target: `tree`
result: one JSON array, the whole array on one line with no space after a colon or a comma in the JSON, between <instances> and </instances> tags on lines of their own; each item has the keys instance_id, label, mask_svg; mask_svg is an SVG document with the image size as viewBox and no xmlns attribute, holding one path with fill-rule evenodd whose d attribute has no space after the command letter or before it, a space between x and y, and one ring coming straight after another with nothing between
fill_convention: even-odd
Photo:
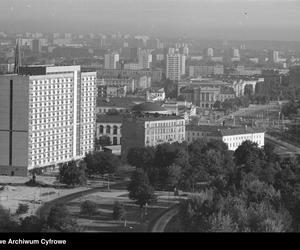
<instances>
[{"instance_id":1,"label":"tree","mask_svg":"<svg viewBox=\"0 0 300 250\"><path fill-rule=\"evenodd\" d=\"M124 220L125 218L125 209L123 204L117 201L114 204L112 216L113 220Z\"/></svg>"},{"instance_id":2,"label":"tree","mask_svg":"<svg viewBox=\"0 0 300 250\"><path fill-rule=\"evenodd\" d=\"M213 108L218 109L222 108L221 107L221 101L217 100L213 105Z\"/></svg>"},{"instance_id":3,"label":"tree","mask_svg":"<svg viewBox=\"0 0 300 250\"><path fill-rule=\"evenodd\" d=\"M69 212L66 207L60 204L58 204L51 208L49 214L47 218L47 225L52 229L63 232L71 232L78 231L78 227L75 221L71 216Z\"/></svg>"},{"instance_id":4,"label":"tree","mask_svg":"<svg viewBox=\"0 0 300 250\"><path fill-rule=\"evenodd\" d=\"M76 185L81 185L86 184L85 169L81 166L78 167L76 162L74 161L70 161L70 162L62 164L59 168L59 173L58 178L59 182L64 184L71 185L74 187Z\"/></svg>"},{"instance_id":5,"label":"tree","mask_svg":"<svg viewBox=\"0 0 300 250\"><path fill-rule=\"evenodd\" d=\"M164 89L166 94L166 97L171 98L177 98L178 94L178 82L175 82L171 80L167 79L163 82Z\"/></svg>"},{"instance_id":6,"label":"tree","mask_svg":"<svg viewBox=\"0 0 300 250\"><path fill-rule=\"evenodd\" d=\"M180 181L181 177L182 168L180 166L173 164L171 166L167 167L167 175L165 185L166 187L170 188L174 189L173 188L178 186Z\"/></svg>"},{"instance_id":7,"label":"tree","mask_svg":"<svg viewBox=\"0 0 300 250\"><path fill-rule=\"evenodd\" d=\"M18 207L16 211L16 215L19 215L27 213L29 209L29 205L28 204L24 204L20 203L18 206Z\"/></svg>"},{"instance_id":8,"label":"tree","mask_svg":"<svg viewBox=\"0 0 300 250\"><path fill-rule=\"evenodd\" d=\"M29 216L28 216L21 220L20 231L25 232L42 232L45 226L43 221L38 217L33 215Z\"/></svg>"},{"instance_id":9,"label":"tree","mask_svg":"<svg viewBox=\"0 0 300 250\"><path fill-rule=\"evenodd\" d=\"M119 111L115 109L110 109L107 113L106 111L106 115L113 115L111 116L116 115L120 115Z\"/></svg>"},{"instance_id":10,"label":"tree","mask_svg":"<svg viewBox=\"0 0 300 250\"><path fill-rule=\"evenodd\" d=\"M81 212L82 214L86 214L90 216L95 215L97 212L97 205L96 203L92 201L87 200L81 203Z\"/></svg>"},{"instance_id":11,"label":"tree","mask_svg":"<svg viewBox=\"0 0 300 250\"><path fill-rule=\"evenodd\" d=\"M127 160L129 164L136 167L137 168L142 168L146 170L147 172L147 169L151 168L154 162L154 157L155 157L154 153L154 149L151 147L134 147L130 149L127 156Z\"/></svg>"},{"instance_id":12,"label":"tree","mask_svg":"<svg viewBox=\"0 0 300 250\"><path fill-rule=\"evenodd\" d=\"M224 216L224 214L220 212L218 213L213 215L209 217L209 221L210 227L209 231L212 232L238 232L238 228L237 223L234 222L230 216L231 215L225 214Z\"/></svg>"},{"instance_id":13,"label":"tree","mask_svg":"<svg viewBox=\"0 0 300 250\"><path fill-rule=\"evenodd\" d=\"M235 163L238 165L245 165L247 169L247 171L251 171L250 170L258 167L263 157L263 151L258 147L257 143L248 140L246 141L245 141L238 147L234 153Z\"/></svg>"},{"instance_id":14,"label":"tree","mask_svg":"<svg viewBox=\"0 0 300 250\"><path fill-rule=\"evenodd\" d=\"M264 156L266 161L269 162L274 162L279 160L279 157L275 154L274 149L275 151L275 146L272 144L268 142L266 142L263 148Z\"/></svg>"},{"instance_id":15,"label":"tree","mask_svg":"<svg viewBox=\"0 0 300 250\"><path fill-rule=\"evenodd\" d=\"M149 184L149 180L147 175L142 169L138 169L132 173L131 180L127 188L129 192L129 198L136 201L137 204L142 208L146 204L148 204L156 200L156 196L155 196L153 187Z\"/></svg>"},{"instance_id":16,"label":"tree","mask_svg":"<svg viewBox=\"0 0 300 250\"><path fill-rule=\"evenodd\" d=\"M5 210L0 204L0 232L17 232L19 230L19 226L17 222L15 221L14 221L9 212L6 208Z\"/></svg>"},{"instance_id":17,"label":"tree","mask_svg":"<svg viewBox=\"0 0 300 250\"><path fill-rule=\"evenodd\" d=\"M299 107L300 108L299 101L298 103L293 100L283 106L282 108L282 112L284 115L285 116L289 116L295 114L299 113L298 112Z\"/></svg>"},{"instance_id":18,"label":"tree","mask_svg":"<svg viewBox=\"0 0 300 250\"><path fill-rule=\"evenodd\" d=\"M110 146L111 145L111 141L109 136L105 135L102 136L98 139L97 140L96 144L102 147L102 148L106 146Z\"/></svg>"},{"instance_id":19,"label":"tree","mask_svg":"<svg viewBox=\"0 0 300 250\"><path fill-rule=\"evenodd\" d=\"M92 153L88 153L84 159L84 160L86 164L86 172L88 176L94 175L101 174L99 175L110 174L115 173L120 165L120 160L116 156L109 152L96 152Z\"/></svg>"}]
</instances>

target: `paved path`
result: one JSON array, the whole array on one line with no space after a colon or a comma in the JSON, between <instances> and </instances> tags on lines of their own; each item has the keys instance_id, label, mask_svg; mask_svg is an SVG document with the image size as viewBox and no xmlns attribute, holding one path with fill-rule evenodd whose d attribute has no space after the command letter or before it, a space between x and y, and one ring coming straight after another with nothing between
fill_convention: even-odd
<instances>
[{"instance_id":1,"label":"paved path","mask_svg":"<svg viewBox=\"0 0 300 250\"><path fill-rule=\"evenodd\" d=\"M70 201L80 197L83 196L98 192L100 191L107 190L107 186L101 186L103 187L98 187L92 188L88 190L81 191L67 195L61 197L50 201L49 202L45 202L42 206L37 209L36 214L38 217L42 218L46 218L51 208L55 205L60 204L64 204ZM120 183L117 183L110 186L111 189L115 188L117 189L120 185L124 185L124 182Z\"/></svg>"},{"instance_id":2,"label":"paved path","mask_svg":"<svg viewBox=\"0 0 300 250\"><path fill-rule=\"evenodd\" d=\"M168 210L163 213L157 220L152 227L150 231L153 232L164 232L165 229L167 225L175 215L179 212L179 208L178 205L175 205L175 206Z\"/></svg>"},{"instance_id":3,"label":"paved path","mask_svg":"<svg viewBox=\"0 0 300 250\"><path fill-rule=\"evenodd\" d=\"M265 138L267 142L268 141L272 143L277 147L277 152L278 150L279 154L293 154L300 155L300 148L296 146L278 139L269 135L265 134Z\"/></svg>"}]
</instances>

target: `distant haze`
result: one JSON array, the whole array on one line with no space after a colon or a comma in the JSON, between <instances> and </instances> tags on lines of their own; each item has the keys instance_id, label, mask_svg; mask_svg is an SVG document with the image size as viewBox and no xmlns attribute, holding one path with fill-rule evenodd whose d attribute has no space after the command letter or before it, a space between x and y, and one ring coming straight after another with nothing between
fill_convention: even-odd
<instances>
[{"instance_id":1,"label":"distant haze","mask_svg":"<svg viewBox=\"0 0 300 250\"><path fill-rule=\"evenodd\" d=\"M113 32L170 36L185 36L199 38L235 39L246 40L300 40L300 0L225 0L109 0L0 0L0 30L15 32L81 32L85 33L94 32L100 33Z\"/></svg>"}]
</instances>

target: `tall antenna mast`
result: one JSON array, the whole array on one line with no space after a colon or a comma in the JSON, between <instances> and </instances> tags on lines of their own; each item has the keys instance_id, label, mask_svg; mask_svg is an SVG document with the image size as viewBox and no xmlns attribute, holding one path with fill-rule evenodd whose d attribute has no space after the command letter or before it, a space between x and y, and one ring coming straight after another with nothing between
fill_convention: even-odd
<instances>
[{"instance_id":1,"label":"tall antenna mast","mask_svg":"<svg viewBox=\"0 0 300 250\"><path fill-rule=\"evenodd\" d=\"M16 43L15 54L15 59L14 72L15 74L19 74L19 68L22 64L21 59L21 37L17 37Z\"/></svg>"}]
</instances>

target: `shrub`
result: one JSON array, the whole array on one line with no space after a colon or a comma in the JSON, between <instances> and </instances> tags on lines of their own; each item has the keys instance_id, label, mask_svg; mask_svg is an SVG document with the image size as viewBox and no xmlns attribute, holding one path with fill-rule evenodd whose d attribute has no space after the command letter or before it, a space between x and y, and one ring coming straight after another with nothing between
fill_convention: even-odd
<instances>
[{"instance_id":1,"label":"shrub","mask_svg":"<svg viewBox=\"0 0 300 250\"><path fill-rule=\"evenodd\" d=\"M18 230L18 223L14 220L12 218L8 210L4 208L0 205L0 232L17 232Z\"/></svg>"},{"instance_id":2,"label":"shrub","mask_svg":"<svg viewBox=\"0 0 300 250\"><path fill-rule=\"evenodd\" d=\"M28 204L21 204L23 203L19 204L18 209L17 207L16 214L19 215L24 214L28 212L29 208Z\"/></svg>"},{"instance_id":3,"label":"shrub","mask_svg":"<svg viewBox=\"0 0 300 250\"><path fill-rule=\"evenodd\" d=\"M78 226L76 222L71 216L69 212L66 207L60 204L58 204L51 208L49 214L47 218L47 225L50 229L51 231L53 230L61 232L74 232L78 231Z\"/></svg>"},{"instance_id":4,"label":"shrub","mask_svg":"<svg viewBox=\"0 0 300 250\"><path fill-rule=\"evenodd\" d=\"M123 220L125 217L125 209L123 204L118 202L117 200L114 205L112 216L113 220Z\"/></svg>"},{"instance_id":5,"label":"shrub","mask_svg":"<svg viewBox=\"0 0 300 250\"><path fill-rule=\"evenodd\" d=\"M41 232L44 224L42 220L37 217L38 216L30 215L32 216L28 216L21 220L20 231L25 232Z\"/></svg>"},{"instance_id":6,"label":"shrub","mask_svg":"<svg viewBox=\"0 0 300 250\"><path fill-rule=\"evenodd\" d=\"M82 201L81 208L81 213L84 214L88 214L90 216L95 215L97 211L97 207L96 203L92 201L87 200L83 202Z\"/></svg>"}]
</instances>

